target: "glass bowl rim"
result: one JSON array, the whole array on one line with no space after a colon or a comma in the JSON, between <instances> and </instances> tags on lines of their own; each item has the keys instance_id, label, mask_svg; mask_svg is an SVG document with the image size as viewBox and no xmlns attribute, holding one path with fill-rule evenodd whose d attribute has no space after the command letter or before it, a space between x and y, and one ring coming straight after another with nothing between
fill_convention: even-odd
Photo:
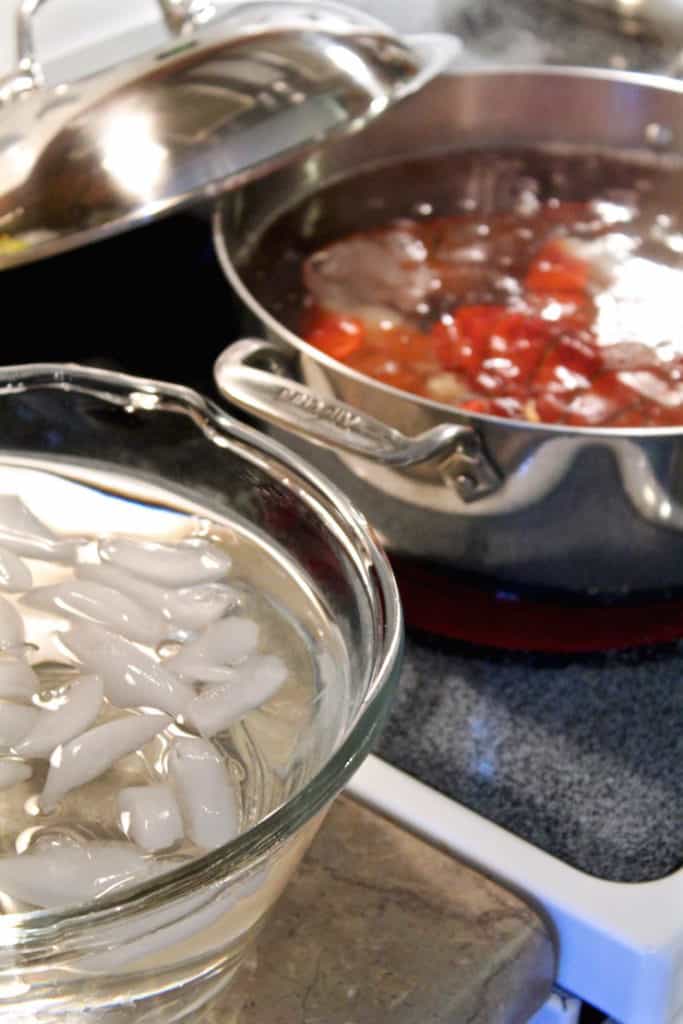
<instances>
[{"instance_id":1,"label":"glass bowl rim","mask_svg":"<svg viewBox=\"0 0 683 1024\"><path fill-rule=\"evenodd\" d=\"M32 363L0 367L0 398L34 391L49 390L88 395L124 409L180 413L187 416L212 444L217 435L239 446L236 453L242 458L257 454L281 464L319 498L341 527L346 541L361 555L367 582L381 604L384 616L380 630L373 616L373 658L368 687L358 710L337 747L307 783L286 802L229 843L167 873L126 888L125 895L114 894L84 903L0 916L0 957L2 949L54 937L55 929L87 927L92 938L92 928L116 924L126 917L158 908L162 904L196 894L203 887L216 886L218 879L228 884L248 874L276 847L284 843L335 797L367 755L377 723L381 721L398 679L403 647L403 619L397 584L387 558L361 513L338 487L294 452L225 412L219 405L188 386L73 363Z\"/></svg>"}]
</instances>

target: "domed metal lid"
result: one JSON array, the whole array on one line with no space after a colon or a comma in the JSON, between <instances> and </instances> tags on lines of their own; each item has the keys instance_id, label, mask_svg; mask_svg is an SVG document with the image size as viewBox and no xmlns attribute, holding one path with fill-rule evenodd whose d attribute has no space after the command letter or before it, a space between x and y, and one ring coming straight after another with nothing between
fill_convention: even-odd
<instances>
[{"instance_id":1,"label":"domed metal lid","mask_svg":"<svg viewBox=\"0 0 683 1024\"><path fill-rule=\"evenodd\" d=\"M432 78L452 59L459 46L454 38L436 35L398 39L386 26L358 10L323 2L251 2L234 4L216 21L209 0L160 0L169 25L177 36L167 47L76 81L48 85L33 50L31 19L44 0L23 0L18 13L18 69L0 84L0 269L44 257L126 229L202 196L211 196L261 175L337 133L356 130Z\"/></svg>"}]
</instances>

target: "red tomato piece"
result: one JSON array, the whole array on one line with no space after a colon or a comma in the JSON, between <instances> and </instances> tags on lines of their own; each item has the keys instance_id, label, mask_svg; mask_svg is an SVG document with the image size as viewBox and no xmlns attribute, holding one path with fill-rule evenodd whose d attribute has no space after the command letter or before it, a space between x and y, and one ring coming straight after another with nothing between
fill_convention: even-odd
<instances>
[{"instance_id":1,"label":"red tomato piece","mask_svg":"<svg viewBox=\"0 0 683 1024\"><path fill-rule=\"evenodd\" d=\"M490 397L498 396L501 397L512 391L519 393L519 385L516 389L514 380L509 378L507 380L501 373L497 372L498 367L482 368L478 374L473 378L473 385L474 389Z\"/></svg>"},{"instance_id":2,"label":"red tomato piece","mask_svg":"<svg viewBox=\"0 0 683 1024\"><path fill-rule=\"evenodd\" d=\"M524 281L526 290L535 293L557 295L576 293L580 296L588 289L589 269L585 261L573 256L563 239L552 239L543 246L530 266Z\"/></svg>"},{"instance_id":3,"label":"red tomato piece","mask_svg":"<svg viewBox=\"0 0 683 1024\"><path fill-rule=\"evenodd\" d=\"M639 343L626 341L603 346L600 350L603 357L605 368L620 371L636 371L654 368L660 365L656 352L652 347Z\"/></svg>"},{"instance_id":4,"label":"red tomato piece","mask_svg":"<svg viewBox=\"0 0 683 1024\"><path fill-rule=\"evenodd\" d=\"M567 421L570 425L585 426L595 426L608 423L618 415L622 414L630 408L639 404L632 390L623 384L618 373L608 372L602 374L592 382L591 387L575 396L569 403Z\"/></svg>"},{"instance_id":5,"label":"red tomato piece","mask_svg":"<svg viewBox=\"0 0 683 1024\"><path fill-rule=\"evenodd\" d=\"M410 392L417 395L423 395L425 392L425 383L422 377L412 371L405 369L400 369L393 373L387 374L377 374L376 379L399 389Z\"/></svg>"},{"instance_id":6,"label":"red tomato piece","mask_svg":"<svg viewBox=\"0 0 683 1024\"><path fill-rule=\"evenodd\" d=\"M553 328L539 318L522 313L510 312L499 317L495 324L494 331L489 344L486 358L481 365L485 369L494 369L488 365L490 360L507 360L514 373L503 371L502 375L520 384L527 382L537 367L552 338Z\"/></svg>"},{"instance_id":7,"label":"red tomato piece","mask_svg":"<svg viewBox=\"0 0 683 1024\"><path fill-rule=\"evenodd\" d=\"M419 395L425 394L425 382L423 377L411 369L410 365L395 357L386 351L368 350L364 349L353 354L346 361L347 365L379 381Z\"/></svg>"},{"instance_id":8,"label":"red tomato piece","mask_svg":"<svg viewBox=\"0 0 683 1024\"><path fill-rule=\"evenodd\" d=\"M464 410L479 413L492 413L492 404L491 400L484 398L474 398L460 403L460 407Z\"/></svg>"},{"instance_id":9,"label":"red tomato piece","mask_svg":"<svg viewBox=\"0 0 683 1024\"><path fill-rule=\"evenodd\" d=\"M497 321L506 311L504 307L492 305L460 307L453 317L435 324L432 330L435 354L442 367L448 370L463 372L473 377L479 370Z\"/></svg>"},{"instance_id":10,"label":"red tomato piece","mask_svg":"<svg viewBox=\"0 0 683 1024\"><path fill-rule=\"evenodd\" d=\"M620 383L625 390L632 393L634 398L643 399L652 403L670 410L675 410L683 407L683 382L671 377L664 368L655 366L639 370L623 370L618 373Z\"/></svg>"},{"instance_id":11,"label":"red tomato piece","mask_svg":"<svg viewBox=\"0 0 683 1024\"><path fill-rule=\"evenodd\" d=\"M308 342L335 359L344 360L363 345L365 334L365 329L362 321L354 317L322 310L318 310L313 314L306 330L305 337Z\"/></svg>"},{"instance_id":12,"label":"red tomato piece","mask_svg":"<svg viewBox=\"0 0 683 1024\"><path fill-rule=\"evenodd\" d=\"M646 412L646 418L643 418L640 423L635 425L660 427L683 426L683 407L679 406L672 407L668 407L654 403L649 403L645 406Z\"/></svg>"},{"instance_id":13,"label":"red tomato piece","mask_svg":"<svg viewBox=\"0 0 683 1024\"><path fill-rule=\"evenodd\" d=\"M371 377L381 375L385 376L397 373L404 368L401 362L391 354L384 351L363 348L353 353L346 361L347 365Z\"/></svg>"},{"instance_id":14,"label":"red tomato piece","mask_svg":"<svg viewBox=\"0 0 683 1024\"><path fill-rule=\"evenodd\" d=\"M522 419L526 418L522 401L516 398L508 396L494 399L491 402L491 412L495 415L512 419Z\"/></svg>"},{"instance_id":15,"label":"red tomato piece","mask_svg":"<svg viewBox=\"0 0 683 1024\"><path fill-rule=\"evenodd\" d=\"M623 411L613 418L609 424L611 428L619 428L640 427L652 424L652 407L650 403L641 403Z\"/></svg>"},{"instance_id":16,"label":"red tomato piece","mask_svg":"<svg viewBox=\"0 0 683 1024\"><path fill-rule=\"evenodd\" d=\"M595 220L596 215L590 203L582 201L572 201L568 200L556 201L551 200L544 205L538 216L540 220L555 223L573 225L577 223Z\"/></svg>"},{"instance_id":17,"label":"red tomato piece","mask_svg":"<svg viewBox=\"0 0 683 1024\"><path fill-rule=\"evenodd\" d=\"M596 321L597 311L593 297L583 292L566 292L553 295L527 292L524 297L526 305L532 313L555 330L573 332L590 329Z\"/></svg>"},{"instance_id":18,"label":"red tomato piece","mask_svg":"<svg viewBox=\"0 0 683 1024\"><path fill-rule=\"evenodd\" d=\"M560 337L556 344L546 354L532 382L534 393L542 394L568 395L575 392L587 389L595 376L601 371L603 364L602 355L597 347L578 337L567 335Z\"/></svg>"},{"instance_id":19,"label":"red tomato piece","mask_svg":"<svg viewBox=\"0 0 683 1024\"><path fill-rule=\"evenodd\" d=\"M434 349L434 340L432 336L401 326L386 328L379 326L374 326L366 328L366 343L369 348L384 352L388 355L420 372L425 371L433 371L439 368Z\"/></svg>"},{"instance_id":20,"label":"red tomato piece","mask_svg":"<svg viewBox=\"0 0 683 1024\"><path fill-rule=\"evenodd\" d=\"M547 423L562 423L566 421L568 414L568 406L566 401L551 392L547 392L538 395L534 400L534 405L539 421Z\"/></svg>"}]
</instances>

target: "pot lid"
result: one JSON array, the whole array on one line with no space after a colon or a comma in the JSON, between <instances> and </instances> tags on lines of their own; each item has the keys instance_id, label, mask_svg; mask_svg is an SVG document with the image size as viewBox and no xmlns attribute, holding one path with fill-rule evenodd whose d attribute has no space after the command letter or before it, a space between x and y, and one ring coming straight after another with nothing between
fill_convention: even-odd
<instances>
[{"instance_id":1,"label":"pot lid","mask_svg":"<svg viewBox=\"0 0 683 1024\"><path fill-rule=\"evenodd\" d=\"M261 175L337 133L358 130L392 104L421 87L447 65L459 48L454 37L435 35L398 39L386 26L357 9L321 2L252 2L232 4L218 20L210 0L160 0L169 27L175 36L165 47L72 82L48 84L33 49L32 18L44 0L21 0L17 18L18 63L16 73L0 83L0 269L48 256L124 230L202 196L209 197Z\"/></svg>"}]
</instances>

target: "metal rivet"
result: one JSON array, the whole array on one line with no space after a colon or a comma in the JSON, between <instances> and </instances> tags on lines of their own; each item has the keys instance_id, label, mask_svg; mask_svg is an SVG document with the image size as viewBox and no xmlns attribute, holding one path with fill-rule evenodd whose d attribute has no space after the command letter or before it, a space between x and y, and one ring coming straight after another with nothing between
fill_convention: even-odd
<instances>
[{"instance_id":1,"label":"metal rivet","mask_svg":"<svg viewBox=\"0 0 683 1024\"><path fill-rule=\"evenodd\" d=\"M644 138L647 144L656 149L663 149L667 148L671 145L673 138L673 132L668 126L655 122L651 122L645 127L644 134Z\"/></svg>"},{"instance_id":2,"label":"metal rivet","mask_svg":"<svg viewBox=\"0 0 683 1024\"><path fill-rule=\"evenodd\" d=\"M456 477L455 482L458 492L464 497L469 497L476 491L477 485L476 481L471 476L464 474L460 474Z\"/></svg>"},{"instance_id":3,"label":"metal rivet","mask_svg":"<svg viewBox=\"0 0 683 1024\"><path fill-rule=\"evenodd\" d=\"M480 451L480 445L475 437L470 437L461 440L458 444L456 450L458 454L464 459L469 460L475 460L478 458Z\"/></svg>"}]
</instances>

